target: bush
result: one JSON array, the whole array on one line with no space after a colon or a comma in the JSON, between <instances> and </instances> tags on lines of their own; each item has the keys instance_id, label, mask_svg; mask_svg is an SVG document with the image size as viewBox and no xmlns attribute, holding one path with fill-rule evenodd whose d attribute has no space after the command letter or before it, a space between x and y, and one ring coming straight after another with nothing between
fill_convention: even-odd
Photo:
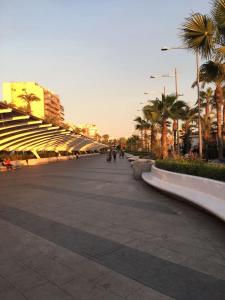
<instances>
[{"instance_id":1,"label":"bush","mask_svg":"<svg viewBox=\"0 0 225 300\"><path fill-rule=\"evenodd\" d=\"M221 181L225 181L225 165L221 164L216 164L208 163L198 160L177 160L168 159L164 160L157 160L156 163L156 167L166 170L179 173L186 174L203 177Z\"/></svg>"},{"instance_id":2,"label":"bush","mask_svg":"<svg viewBox=\"0 0 225 300\"><path fill-rule=\"evenodd\" d=\"M144 158L155 159L155 158L154 154L150 151L127 151L128 153L133 155L138 156L141 158Z\"/></svg>"}]
</instances>

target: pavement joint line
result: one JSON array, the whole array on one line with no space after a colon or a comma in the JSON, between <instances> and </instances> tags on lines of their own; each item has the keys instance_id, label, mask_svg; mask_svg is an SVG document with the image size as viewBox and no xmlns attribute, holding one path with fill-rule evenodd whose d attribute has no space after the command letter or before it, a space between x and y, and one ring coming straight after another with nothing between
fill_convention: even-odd
<instances>
[{"instance_id":1,"label":"pavement joint line","mask_svg":"<svg viewBox=\"0 0 225 300\"><path fill-rule=\"evenodd\" d=\"M23 210L5 206L1 206L0 217L9 222L41 237L89 259L112 270L166 295L174 297L177 299L187 300L192 299L204 299L199 297L199 290L201 290L201 295L206 299L212 300L221 299L221 296L225 294L225 281L215 277L169 261L136 249L131 248L127 246L89 233L36 215ZM54 236L51 230L52 225L54 228ZM106 247L105 251L100 249ZM164 274L167 274L166 279ZM111 249L115 251L109 251Z\"/></svg>"},{"instance_id":2,"label":"pavement joint line","mask_svg":"<svg viewBox=\"0 0 225 300\"><path fill-rule=\"evenodd\" d=\"M28 188L31 189L43 190L49 192L53 192L53 193L66 195L73 196L78 196L85 200L88 198L92 200L97 201L106 202L111 204L116 205L126 206L132 208L136 208L145 210L148 209L152 211L156 211L161 213L173 215L177 215L178 216L177 212L169 208L164 208L161 204L157 204L149 202L141 201L134 199L130 199L101 194L85 192L77 190L72 190L50 186L45 185L29 184Z\"/></svg>"},{"instance_id":3,"label":"pavement joint line","mask_svg":"<svg viewBox=\"0 0 225 300\"><path fill-rule=\"evenodd\" d=\"M224 291L219 295L218 289L221 291L221 281L217 281L220 277L222 280L222 290L223 288L225 275L222 268L216 265L224 262L224 258L221 254L219 257L217 248L223 253L225 254L224 249L225 244L223 239L224 227L213 218L208 218L208 215L197 211L167 197L162 197L158 192L144 186L142 182L134 181L130 175L126 182L124 176L118 176L123 184L128 188L126 192L122 195L127 197L127 200L132 199L133 195L132 193L133 189L129 189L129 185L134 185L140 193L140 200L143 201L147 196L152 203L160 203L166 207L170 206L177 211L178 208L182 207L181 211L183 214L182 219L177 217L177 215L173 215L163 218L163 215L160 215L158 211L152 211L151 218L147 218L145 213L141 213L143 217L140 222L135 221L133 224L132 219L133 215L136 218L139 214L138 209L130 211L126 209L127 213L124 216L125 220L119 220L113 216L108 219L103 218L102 225L106 224L119 231L123 235L118 239L113 237L113 231L112 233L106 231L102 234L101 228L95 227L93 231L91 229L91 222L96 222L93 218L88 222L88 226L83 226L79 222L71 223L81 231L81 235L78 239L76 233L72 239L72 246L69 241L71 237L66 235L71 225L70 221L65 223L69 224L69 226L65 226L63 223L67 216L67 210L61 215L59 223L53 221L57 226L53 226L53 232L52 232L51 228L47 229L47 234L45 230L39 231L37 235L34 230L38 229L38 220L41 220L41 223L45 222L46 217L41 217L41 219L36 219L32 221L32 217L28 221L28 229L24 228L24 224L15 225L15 220L13 220L12 226L9 226L10 222L10 217L8 214L8 220L3 221L10 229L10 231L2 231L2 234L9 233L9 239L14 238L10 234L12 230L21 231L21 236L19 233L19 241L30 236L33 236L31 240L35 242L35 246L38 240L41 244L43 241L44 250L43 254L47 255L48 242L45 249L45 240L51 243L54 249L54 244L60 247L56 252L56 254L59 250L59 258L61 257L61 253L63 254L62 259L66 255L66 260L60 261L60 258L57 262L69 269L70 255L67 256L68 252L62 249L66 249L75 255L80 253L76 252L86 250L80 257L84 259L81 262L78 258L81 269L80 270L82 273L82 263L85 272L88 272L89 264L91 268L89 276L90 278L99 273L98 271L102 269L95 264L91 264L91 261L107 268L108 272L114 271L118 273L118 278L120 274L130 279L132 279L138 282L143 286L143 296L145 296L145 290L147 297L148 292L145 286L150 287L155 291L161 291L165 296L174 293L176 294L176 299L181 300L198 300L202 299L206 300L223 299L224 295ZM7 176L1 176L2 186L4 190L4 186L8 185L8 194L4 193L5 198L7 202L4 199L5 204L12 207L16 205L20 207L16 218L20 219L21 212L24 210L29 210L34 211L34 219L36 213L33 201L29 202L29 197L32 197L33 193L42 195L42 200L38 206L39 214L45 209L45 200L47 205L46 207L47 217L52 218L51 208L58 209L58 202L54 205L53 198L57 199L61 198L67 206L67 200L69 200L69 196L71 201L73 201L73 197L70 195L63 197L53 195L53 193L45 193L36 191L28 190L28 197L25 197L24 201L19 201L17 205L17 196L16 192L19 191L19 200L22 200L21 197L20 187L14 185L19 181L16 173L13 174L6 174ZM73 162L73 161L65 163L52 164L47 166L41 166L37 168L22 170L17 175L25 181L23 182L37 181L41 182L45 179L47 183L56 184L56 186L67 186L65 181L62 180L62 184L57 180L54 181L54 175L63 170L65 171L61 174L71 174L72 178L68 178L69 185L77 175L79 171L75 166L85 167L85 161L82 162L78 160L79 161ZM152 232L152 234L159 237L159 239L164 238L162 234L166 233L169 237L169 246L176 249L177 242L181 242L181 251L186 246L192 253L191 246L192 243L197 252L190 256L186 250L184 250L187 263L176 259L176 254L170 254L160 255L157 251L158 248L151 247L151 241L148 243L144 243L145 235L140 235L135 232L135 228L137 232L146 234L148 232ZM105 243L109 238L111 242L118 241L122 241L125 247L123 247L119 250L109 251L107 254L89 258L87 257L88 253L92 254L99 253L93 250L97 247L100 251L105 249L101 247L101 243ZM104 157L99 157L95 163L94 159L89 161L91 165L90 172L91 176L95 177L95 166L104 165L104 169L106 172L108 168L111 172L117 165L106 165L105 161L103 161ZM87 239L92 240L91 236L95 235L98 238L93 242L91 247L82 247L82 239L89 230L94 233ZM126 242L124 239L126 233L121 229L124 224L126 229L133 230L135 239L139 243ZM93 201L91 207L96 208L92 213L97 213L97 209L100 209L104 211L105 206L100 204L101 202ZM119 195L114 185L110 187L110 191L108 194L113 195L115 199ZM208 260L209 264L207 262L208 256L206 258L207 252L200 249L209 249L210 244L213 244L212 251ZM35 257L36 254L31 254L32 251L27 251L24 256L19 255L17 259L25 259L27 255ZM49 173L49 182L46 176L41 181L41 176L37 174L45 174L50 170L54 170L54 172ZM107 206L107 213L112 212L119 208ZM88 218L92 216L92 214L86 214L81 210L81 216L84 218ZM74 201L74 207L79 207L81 201ZM55 235L55 231L60 233L59 237L63 236L63 240L59 239ZM78 243L78 248L70 250L74 243ZM90 187L95 187L95 182L89 181ZM104 179L104 173L100 172L99 176L96 176ZM54 259L51 254L55 252L50 251L48 254L53 261ZM87 191L86 187L82 184L81 190ZM18 251L13 251L8 254L11 255L15 255ZM192 262L188 262L188 257L193 258ZM125 166L126 161L121 161L122 166ZM70 265L76 270L76 266L74 263ZM117 179L115 176L111 176L112 180ZM104 192L107 193L108 188L104 188ZM159 245L168 245L168 244L164 242ZM179 285L173 288L173 283ZM209 293L205 294L206 290L210 289ZM110 174L106 174L107 178L110 178ZM68 278L71 276L64 276L62 278ZM138 230L138 224L140 224L140 230ZM174 261L178 261L178 263L170 263ZM135 299L134 295L132 295L131 299ZM52 220L48 219L50 223L52 224ZM173 237L177 235L174 242ZM148 252L148 245L150 246L150 250ZM73 208L72 202L69 205ZM161 260L157 257L164 257ZM78 191L74 191L75 196ZM166 282L164 276L168 278ZM172 287L168 286L169 282L172 286ZM90 212L87 206L86 210ZM43 262L40 262L40 268ZM141 295L142 293L137 293L137 295ZM82 208L86 207L85 203ZM99 217L98 213L95 217ZM114 225L112 221L116 221ZM94 292L98 292L97 288ZM29 217L30 212L27 212ZM129 231L129 236L132 236ZM55 238L55 241L50 240ZM187 293L192 292L192 295ZM120 170L116 169L118 173ZM199 248L199 255L197 253ZM187 272L190 270L191 274ZM162 284L158 286L159 282ZM153 293L153 300L154 298L154 291ZM117 166L121 166L118 163ZM26 191L24 188L24 194ZM35 196L35 202L37 200ZM19 226L17 230L16 226ZM29 235L25 232L29 232ZM191 236L191 242L189 239ZM62 242L62 245L58 244ZM155 275L153 271L156 271ZM200 281L197 286L197 282ZM119 243L115 242L117 244L121 244ZM147 253L142 251L147 251ZM167 261L169 265L166 264ZM210 274L206 276L205 274ZM156 288L154 289L155 284ZM171 227L175 226L175 228ZM74 262L76 262L75 258ZM101 293L100 288L99 291Z\"/></svg>"}]
</instances>

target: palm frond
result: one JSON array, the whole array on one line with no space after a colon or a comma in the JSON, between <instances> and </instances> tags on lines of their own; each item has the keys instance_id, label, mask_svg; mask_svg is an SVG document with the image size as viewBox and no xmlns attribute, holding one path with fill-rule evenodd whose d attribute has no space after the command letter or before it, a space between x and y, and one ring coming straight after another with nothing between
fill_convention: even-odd
<instances>
[{"instance_id":1,"label":"palm frond","mask_svg":"<svg viewBox=\"0 0 225 300\"><path fill-rule=\"evenodd\" d=\"M197 52L203 57L207 59L210 58L213 52L214 46L214 40L215 28L214 24L212 20L209 16L198 13L194 13L189 16L189 17L184 20L186 21L182 24L181 31L181 37L185 46L190 49L191 49L195 52Z\"/></svg>"}]
</instances>

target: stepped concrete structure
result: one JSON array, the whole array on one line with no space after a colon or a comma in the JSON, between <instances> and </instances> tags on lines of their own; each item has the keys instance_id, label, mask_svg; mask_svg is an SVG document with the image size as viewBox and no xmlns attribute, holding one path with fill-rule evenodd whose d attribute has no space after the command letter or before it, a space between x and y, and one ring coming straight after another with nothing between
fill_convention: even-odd
<instances>
[{"instance_id":1,"label":"stepped concrete structure","mask_svg":"<svg viewBox=\"0 0 225 300\"><path fill-rule=\"evenodd\" d=\"M71 153L75 151L96 151L106 147L105 145L85 136L75 133L60 126L55 126L35 116L27 114L15 108L10 107L4 103L0 101L0 152L5 151L9 152L14 151L31 151L37 156L38 151L44 151L67 152Z\"/></svg>"}]
</instances>

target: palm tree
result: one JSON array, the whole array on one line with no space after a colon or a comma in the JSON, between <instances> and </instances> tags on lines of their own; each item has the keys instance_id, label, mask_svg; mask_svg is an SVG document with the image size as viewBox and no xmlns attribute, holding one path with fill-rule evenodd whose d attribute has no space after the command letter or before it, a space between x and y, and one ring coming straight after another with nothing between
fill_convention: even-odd
<instances>
[{"instance_id":1,"label":"palm tree","mask_svg":"<svg viewBox=\"0 0 225 300\"><path fill-rule=\"evenodd\" d=\"M183 129L183 143L184 145L183 150L184 154L188 153L190 151L191 147L191 137L193 125L193 122L197 120L198 107L190 108L187 104L186 106L183 110L183 122L184 120Z\"/></svg>"},{"instance_id":2,"label":"palm tree","mask_svg":"<svg viewBox=\"0 0 225 300\"><path fill-rule=\"evenodd\" d=\"M102 134L102 142L106 144L109 142L109 135L108 134L104 134L103 136Z\"/></svg>"},{"instance_id":3,"label":"palm tree","mask_svg":"<svg viewBox=\"0 0 225 300\"><path fill-rule=\"evenodd\" d=\"M211 114L208 114L201 117L201 122L203 133L204 146L205 152L204 150L206 160L208 161L209 154L208 151L209 145L209 141L211 133L211 131L213 123L213 118L209 115Z\"/></svg>"},{"instance_id":4,"label":"palm tree","mask_svg":"<svg viewBox=\"0 0 225 300\"><path fill-rule=\"evenodd\" d=\"M223 62L225 55L225 0L214 0L212 4L212 10L211 17L197 13L192 14L191 16L187 18L181 28L182 32L181 36L186 47L201 55L202 57L207 59L214 58L215 62L211 60L204 64L202 66L200 70L200 80L210 83L213 82L216 86L214 95L216 103L217 113L217 124L218 146L218 150L219 158L222 159L223 155L222 132L221 117L222 119L222 112L221 112L223 103L222 96L222 84L224 81L224 64Z\"/></svg>"},{"instance_id":5,"label":"palm tree","mask_svg":"<svg viewBox=\"0 0 225 300\"><path fill-rule=\"evenodd\" d=\"M213 2L211 14L214 21L214 23L216 26L216 39L215 37L216 45L216 50L215 59L220 60L224 60L225 56L225 0L214 0Z\"/></svg>"},{"instance_id":6,"label":"palm tree","mask_svg":"<svg viewBox=\"0 0 225 300\"><path fill-rule=\"evenodd\" d=\"M24 90L24 94L22 94L18 95L18 98L22 99L26 104L26 109L28 114L32 114L31 103L34 102L40 101L41 99L35 95L36 94L30 93L28 94L25 88Z\"/></svg>"},{"instance_id":7,"label":"palm tree","mask_svg":"<svg viewBox=\"0 0 225 300\"><path fill-rule=\"evenodd\" d=\"M185 21L182 25L181 30L181 37L185 46L195 52L200 54L202 58L208 59L213 57L216 61L220 61L224 60L225 56L225 0L212 0L212 7L211 16L206 15L198 13L192 13Z\"/></svg>"},{"instance_id":8,"label":"palm tree","mask_svg":"<svg viewBox=\"0 0 225 300\"><path fill-rule=\"evenodd\" d=\"M145 150L148 149L148 130L150 129L150 125L148 121L144 120L143 120L142 124L143 128L143 130L144 134L143 132L144 148Z\"/></svg>"},{"instance_id":9,"label":"palm tree","mask_svg":"<svg viewBox=\"0 0 225 300\"><path fill-rule=\"evenodd\" d=\"M200 68L199 78L200 82L203 82L203 84L208 83L213 83L215 86L214 96L214 100L216 105L217 117L217 127L218 147L218 153L219 159L223 159L223 149L222 128L222 108L224 101L223 91L223 87L222 85L225 81L225 63L215 62L214 62L210 60L202 65Z\"/></svg>"},{"instance_id":10,"label":"palm tree","mask_svg":"<svg viewBox=\"0 0 225 300\"><path fill-rule=\"evenodd\" d=\"M198 13L194 13L189 16L182 25L181 30L181 37L185 46L195 52L200 54L204 58L208 59L212 56L214 49L214 38L216 30L213 20L209 16Z\"/></svg>"},{"instance_id":11,"label":"palm tree","mask_svg":"<svg viewBox=\"0 0 225 300\"><path fill-rule=\"evenodd\" d=\"M209 115L211 110L211 106L213 103L214 99L213 95L213 91L211 87L209 87L205 90L201 90L200 93L200 97L201 107L204 107L205 109L205 115Z\"/></svg>"},{"instance_id":12,"label":"palm tree","mask_svg":"<svg viewBox=\"0 0 225 300\"><path fill-rule=\"evenodd\" d=\"M139 131L140 131L141 141L141 147L143 151L144 142L143 135L145 124L145 120L144 120L139 116L134 119L134 120L137 124L135 125L135 129Z\"/></svg>"},{"instance_id":13,"label":"palm tree","mask_svg":"<svg viewBox=\"0 0 225 300\"><path fill-rule=\"evenodd\" d=\"M161 119L161 115L159 110L157 108L157 103L154 103L154 100L151 105L147 105L143 107L143 113L146 119L149 123L151 132L151 143L150 147L152 152L154 152L155 145L157 144L157 138L156 138L160 123Z\"/></svg>"},{"instance_id":14,"label":"palm tree","mask_svg":"<svg viewBox=\"0 0 225 300\"><path fill-rule=\"evenodd\" d=\"M139 140L139 136L135 135L132 135L132 137L128 138L126 144L129 151L136 151L138 147Z\"/></svg>"},{"instance_id":15,"label":"palm tree","mask_svg":"<svg viewBox=\"0 0 225 300\"><path fill-rule=\"evenodd\" d=\"M170 95L164 96L166 95L162 94L162 99L153 100L154 105L156 105L161 115L161 123L162 129L161 136L162 156L163 158L167 158L168 154L167 143L167 133L168 119L170 118L174 120L175 119L179 119L183 113L183 109L184 109L186 105L183 101L179 100L177 100L177 96L172 94Z\"/></svg>"}]
</instances>

